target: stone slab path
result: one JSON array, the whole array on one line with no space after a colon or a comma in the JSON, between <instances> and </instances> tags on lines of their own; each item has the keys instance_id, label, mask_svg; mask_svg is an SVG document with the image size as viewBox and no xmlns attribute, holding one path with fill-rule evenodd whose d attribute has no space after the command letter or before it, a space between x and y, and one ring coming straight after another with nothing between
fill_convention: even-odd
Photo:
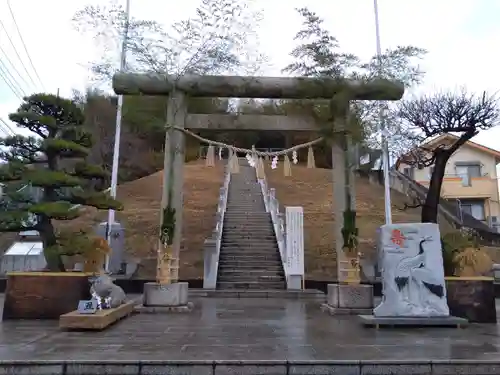
<instances>
[{"instance_id":1,"label":"stone slab path","mask_svg":"<svg viewBox=\"0 0 500 375\"><path fill-rule=\"evenodd\" d=\"M56 322L44 321L4 322L0 324L0 360L147 360L425 360L452 359L491 360L500 358L500 333L498 325L472 325L467 329L428 328L395 330L391 329L376 330L363 328L354 317L332 317L320 311L320 302L308 300L207 298L193 299L196 308L190 313L163 315L135 315L102 332L64 332L59 330Z\"/></svg>"}]
</instances>

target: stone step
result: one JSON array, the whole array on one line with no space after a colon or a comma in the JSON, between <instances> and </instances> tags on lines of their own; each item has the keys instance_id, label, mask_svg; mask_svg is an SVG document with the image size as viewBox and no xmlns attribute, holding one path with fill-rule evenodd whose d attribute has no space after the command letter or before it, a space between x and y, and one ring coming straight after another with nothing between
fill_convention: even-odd
<instances>
[{"instance_id":1,"label":"stone step","mask_svg":"<svg viewBox=\"0 0 500 375\"><path fill-rule=\"evenodd\" d=\"M245 253L229 253L224 255L220 255L219 261L232 261L234 262L239 261L243 263L251 261L252 256L257 260L261 261L263 263L268 263L281 264L281 260L280 257L269 254L261 253L257 254Z\"/></svg>"},{"instance_id":2,"label":"stone step","mask_svg":"<svg viewBox=\"0 0 500 375\"><path fill-rule=\"evenodd\" d=\"M222 237L222 246L229 248L233 248L254 249L256 250L261 249L268 249L266 248L278 249L278 245L276 239L261 239L256 236L252 239L241 239Z\"/></svg>"},{"instance_id":3,"label":"stone step","mask_svg":"<svg viewBox=\"0 0 500 375\"><path fill-rule=\"evenodd\" d=\"M247 264L242 262L232 261L225 261L223 262L219 261L219 271L223 270L225 272L232 270L236 272L255 271L260 270L264 270L268 272L273 272L277 274L283 274L283 268L281 264L274 262L254 262L254 264Z\"/></svg>"},{"instance_id":4,"label":"stone step","mask_svg":"<svg viewBox=\"0 0 500 375\"><path fill-rule=\"evenodd\" d=\"M233 195L234 197L245 198L252 198L256 199L260 197L262 200L262 192L260 186L251 187L247 186L230 186L228 190L228 196Z\"/></svg>"},{"instance_id":5,"label":"stone step","mask_svg":"<svg viewBox=\"0 0 500 375\"><path fill-rule=\"evenodd\" d=\"M224 252L224 254L237 254L235 255L241 254L265 255L269 255L273 254L278 255L279 248L271 245L269 246L252 247L250 246L237 246L233 244L229 246L225 244L222 244L221 249L221 253Z\"/></svg>"},{"instance_id":6,"label":"stone step","mask_svg":"<svg viewBox=\"0 0 500 375\"><path fill-rule=\"evenodd\" d=\"M256 197L250 197L246 198L238 197L228 197L228 201L227 199L228 204L240 205L245 206L253 206L257 205L264 206L264 202L261 195Z\"/></svg>"},{"instance_id":7,"label":"stone step","mask_svg":"<svg viewBox=\"0 0 500 375\"><path fill-rule=\"evenodd\" d=\"M253 196L258 196L258 195L262 196L262 193L260 185L253 185L241 183L237 183L234 185L230 185L228 191L229 194L237 194L242 197Z\"/></svg>"},{"instance_id":8,"label":"stone step","mask_svg":"<svg viewBox=\"0 0 500 375\"><path fill-rule=\"evenodd\" d=\"M265 213L265 207L263 204L260 208L257 204L251 204L245 205L237 203L235 203L227 202L226 212L245 213Z\"/></svg>"},{"instance_id":9,"label":"stone step","mask_svg":"<svg viewBox=\"0 0 500 375\"><path fill-rule=\"evenodd\" d=\"M280 282L284 281L284 277L282 276L243 276L245 275L238 276L219 274L217 277L217 281L224 282Z\"/></svg>"},{"instance_id":10,"label":"stone step","mask_svg":"<svg viewBox=\"0 0 500 375\"><path fill-rule=\"evenodd\" d=\"M232 205L228 203L226 207L226 213L231 214L231 216L246 216L251 215L266 216L266 215L270 216L270 213L266 212L264 206L262 207L256 207L255 205L249 206L241 206L237 204Z\"/></svg>"},{"instance_id":11,"label":"stone step","mask_svg":"<svg viewBox=\"0 0 500 375\"><path fill-rule=\"evenodd\" d=\"M279 261L280 257L274 254L274 251L262 252L258 252L258 253L250 251L226 251L220 255L220 259L224 260L227 259L236 259L245 260L244 256L245 257L249 257L253 256L258 258L256 259L265 259L269 261Z\"/></svg>"},{"instance_id":12,"label":"stone step","mask_svg":"<svg viewBox=\"0 0 500 375\"><path fill-rule=\"evenodd\" d=\"M255 231L260 229L269 230L275 228L271 220L266 221L253 219L227 219L227 221L225 217L224 222L224 229L226 229L226 223L228 228L238 229L238 230L247 228L250 231Z\"/></svg>"},{"instance_id":13,"label":"stone step","mask_svg":"<svg viewBox=\"0 0 500 375\"><path fill-rule=\"evenodd\" d=\"M229 246L221 245L221 255L227 254L246 255L272 255L279 256L278 248L273 246L263 247L247 247Z\"/></svg>"},{"instance_id":14,"label":"stone step","mask_svg":"<svg viewBox=\"0 0 500 375\"><path fill-rule=\"evenodd\" d=\"M243 253L253 253L257 255L257 253L274 254L278 254L279 247L274 245L274 244L254 246L246 245L240 245L232 243L225 243L223 242L221 246L221 251L225 251L227 253L233 252L238 254Z\"/></svg>"},{"instance_id":15,"label":"stone step","mask_svg":"<svg viewBox=\"0 0 500 375\"><path fill-rule=\"evenodd\" d=\"M222 238L230 238L234 237L238 235L242 238L250 237L256 239L271 238L276 242L276 237L274 231L270 228L262 228L256 229L246 226L239 227L241 228L224 229L222 234Z\"/></svg>"},{"instance_id":16,"label":"stone step","mask_svg":"<svg viewBox=\"0 0 500 375\"><path fill-rule=\"evenodd\" d=\"M256 207L255 205L249 206L232 205L228 203L227 207L226 208L226 213L230 214L233 216L242 215L240 216L257 215L263 216L267 215L271 215L265 211L265 207Z\"/></svg>"},{"instance_id":17,"label":"stone step","mask_svg":"<svg viewBox=\"0 0 500 375\"><path fill-rule=\"evenodd\" d=\"M266 216L266 215L270 216L270 213L266 212L264 206L262 207L250 206L252 207L245 206L241 206L236 204L232 205L228 203L225 213L231 214L231 216L246 216L251 215Z\"/></svg>"},{"instance_id":18,"label":"stone step","mask_svg":"<svg viewBox=\"0 0 500 375\"><path fill-rule=\"evenodd\" d=\"M228 189L228 200L232 200L236 201L245 202L263 203L263 197L260 188L255 190L247 190L239 188L235 189Z\"/></svg>"},{"instance_id":19,"label":"stone step","mask_svg":"<svg viewBox=\"0 0 500 375\"><path fill-rule=\"evenodd\" d=\"M274 227L271 221L267 222L261 222L263 221L248 223L247 221L245 224L232 221L227 221L229 222L224 221L224 230L244 230L242 229L248 228L253 231L258 230L269 230L274 228Z\"/></svg>"},{"instance_id":20,"label":"stone step","mask_svg":"<svg viewBox=\"0 0 500 375\"><path fill-rule=\"evenodd\" d=\"M217 282L217 289L286 289L286 281L280 282Z\"/></svg>"},{"instance_id":21,"label":"stone step","mask_svg":"<svg viewBox=\"0 0 500 375\"><path fill-rule=\"evenodd\" d=\"M246 244L250 243L250 244L258 242L267 243L265 244L273 243L277 243L276 237L273 231L267 231L265 230L261 231L257 230L253 230L247 227L243 227L240 229L233 229L223 232L222 241L226 240L229 242L242 242ZM247 232L243 232L244 229Z\"/></svg>"},{"instance_id":22,"label":"stone step","mask_svg":"<svg viewBox=\"0 0 500 375\"><path fill-rule=\"evenodd\" d=\"M243 198L251 197L253 198L262 197L262 192L260 186L251 187L242 185L240 186L230 186L228 190L228 196L232 194L235 196Z\"/></svg>"},{"instance_id":23,"label":"stone step","mask_svg":"<svg viewBox=\"0 0 500 375\"><path fill-rule=\"evenodd\" d=\"M272 241L276 242L276 237L272 234L267 234L259 231L255 231L254 233L249 232L245 233L230 231L223 236L223 240L232 241L234 240L239 241L245 241L249 240L254 241Z\"/></svg>"},{"instance_id":24,"label":"stone step","mask_svg":"<svg viewBox=\"0 0 500 375\"><path fill-rule=\"evenodd\" d=\"M253 250L257 251L262 250L268 250L270 249L277 252L279 248L276 241L265 240L261 240L256 238L252 241L244 240L228 239L223 237L221 244L221 248L237 250L247 250L251 251Z\"/></svg>"},{"instance_id":25,"label":"stone step","mask_svg":"<svg viewBox=\"0 0 500 375\"><path fill-rule=\"evenodd\" d=\"M235 254L233 253L225 254L221 251L219 258L219 262L230 261L236 261L244 263L249 264L248 262L254 261L258 261L264 263L272 262L276 262L277 264L281 264L281 260L279 255L266 255L260 254L254 255L250 253L242 254Z\"/></svg>"},{"instance_id":26,"label":"stone step","mask_svg":"<svg viewBox=\"0 0 500 375\"><path fill-rule=\"evenodd\" d=\"M256 196L261 195L262 197L262 193L260 185L254 184L237 183L229 186L228 192L235 194L242 193L239 195L243 197L252 196Z\"/></svg>"},{"instance_id":27,"label":"stone step","mask_svg":"<svg viewBox=\"0 0 500 375\"><path fill-rule=\"evenodd\" d=\"M261 241L257 239L253 242L249 241L243 241L227 240L223 238L222 240L221 247L225 249L252 251L253 250L257 251L262 250L271 250L277 252L279 248L276 241Z\"/></svg>"},{"instance_id":28,"label":"stone step","mask_svg":"<svg viewBox=\"0 0 500 375\"><path fill-rule=\"evenodd\" d=\"M237 225L244 222L255 225L261 224L272 225L272 221L271 217L264 216L258 215L260 214L252 215L229 215L228 216L227 211L224 216L224 221L229 221Z\"/></svg>"},{"instance_id":29,"label":"stone step","mask_svg":"<svg viewBox=\"0 0 500 375\"><path fill-rule=\"evenodd\" d=\"M249 219L251 218L246 219L240 218L242 219L232 219L224 218L224 225L228 224L226 225L229 227L233 226L236 227L240 227L244 225L250 228L255 228L257 229L261 227L268 228L272 228L273 224L271 220L261 219L263 220L257 219Z\"/></svg>"},{"instance_id":30,"label":"stone step","mask_svg":"<svg viewBox=\"0 0 500 375\"><path fill-rule=\"evenodd\" d=\"M235 204L250 205L264 205L264 201L262 195L262 194L243 195L241 195L245 193L238 193L238 195L234 194L236 195L231 196L229 193L227 201Z\"/></svg>"},{"instance_id":31,"label":"stone step","mask_svg":"<svg viewBox=\"0 0 500 375\"><path fill-rule=\"evenodd\" d=\"M244 230L248 232L256 232L261 230L266 231L272 230L274 227L271 222L261 223L263 222L249 221L251 220L246 221L242 220L236 221L227 221L229 222L224 221L224 230L230 230L234 233L239 233L239 231Z\"/></svg>"},{"instance_id":32,"label":"stone step","mask_svg":"<svg viewBox=\"0 0 500 375\"><path fill-rule=\"evenodd\" d=\"M259 267L271 270L274 269L282 269L281 261L279 258L275 260L247 260L229 259L225 259L219 258L219 267L231 267L244 269L245 268L252 268Z\"/></svg>"},{"instance_id":33,"label":"stone step","mask_svg":"<svg viewBox=\"0 0 500 375\"><path fill-rule=\"evenodd\" d=\"M274 236L274 231L272 226L270 225L263 227L264 226L242 225L233 225L224 223L224 226L222 230L222 234L231 233L254 234L258 233L270 236Z\"/></svg>"},{"instance_id":34,"label":"stone step","mask_svg":"<svg viewBox=\"0 0 500 375\"><path fill-rule=\"evenodd\" d=\"M224 220L224 221L228 221L237 225L238 225L243 222L245 222L249 224L256 225L262 224L263 225L272 225L272 222L271 217L262 216L258 215L244 215L236 216L226 215L225 213Z\"/></svg>"},{"instance_id":35,"label":"stone step","mask_svg":"<svg viewBox=\"0 0 500 375\"><path fill-rule=\"evenodd\" d=\"M258 208L260 207L251 207L247 208L228 205L225 213L231 214L231 216L249 216L251 215L264 216L265 214L270 215L270 214L266 212L264 207Z\"/></svg>"},{"instance_id":36,"label":"stone step","mask_svg":"<svg viewBox=\"0 0 500 375\"><path fill-rule=\"evenodd\" d=\"M266 277L270 276L275 277L284 277L284 271L272 271L265 269L234 269L223 267L219 267L219 275L229 276L236 277Z\"/></svg>"},{"instance_id":37,"label":"stone step","mask_svg":"<svg viewBox=\"0 0 500 375\"><path fill-rule=\"evenodd\" d=\"M252 190L240 188L230 188L228 191L228 199L231 199L243 201L263 202L263 198L262 193L259 188Z\"/></svg>"},{"instance_id":38,"label":"stone step","mask_svg":"<svg viewBox=\"0 0 500 375\"><path fill-rule=\"evenodd\" d=\"M266 213L264 209L260 210L247 210L237 209L233 210L226 210L224 215L229 217L237 219L242 218L254 218L263 219L267 217L268 215L270 220L271 218L270 213Z\"/></svg>"},{"instance_id":39,"label":"stone step","mask_svg":"<svg viewBox=\"0 0 500 375\"><path fill-rule=\"evenodd\" d=\"M229 222L228 223L224 223L223 232L240 233L257 233L255 232L262 233L270 233L274 235L274 228L272 224L268 223L265 225L259 225L255 224L249 225L236 225Z\"/></svg>"},{"instance_id":40,"label":"stone step","mask_svg":"<svg viewBox=\"0 0 500 375\"><path fill-rule=\"evenodd\" d=\"M258 199L262 200L262 193L260 187L251 188L249 189L245 187L230 187L228 191L228 197L232 198L249 199L257 201L260 200Z\"/></svg>"}]
</instances>

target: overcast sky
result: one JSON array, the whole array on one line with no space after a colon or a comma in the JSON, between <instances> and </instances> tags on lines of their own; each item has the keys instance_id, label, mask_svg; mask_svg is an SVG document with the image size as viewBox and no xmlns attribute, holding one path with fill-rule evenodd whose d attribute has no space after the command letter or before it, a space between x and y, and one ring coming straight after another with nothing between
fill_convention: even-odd
<instances>
[{"instance_id":1,"label":"overcast sky","mask_svg":"<svg viewBox=\"0 0 500 375\"><path fill-rule=\"evenodd\" d=\"M417 91L430 93L437 90L457 88L464 85L471 91L498 91L500 83L500 1L494 0L379 0L379 6L382 49L409 44L427 49L429 53L422 64L427 73L425 83ZM89 0L10 0L21 33L34 65L44 85L39 84L28 60L5 1L0 1L0 18L22 57L24 64L37 85L33 87L20 81L26 93L44 89L55 93L59 88L61 95L70 95L73 88L82 89L88 84L88 73L84 64L95 57L95 50L91 41L75 32L70 21L74 12L87 4L96 2ZM281 69L290 61L288 53L294 47L293 36L300 26L300 20L294 9L298 7L307 6L325 19L329 29L338 39L343 49L368 59L375 51L373 0L255 0L264 12L264 19L259 30L262 52L268 55L272 65L265 73L271 75L279 75ZM180 18L184 18L193 13L199 0L168 1L150 0L131 0L131 13L138 18L154 19L167 25ZM7 114L17 108L19 101L4 82L0 80L0 117L7 121ZM29 79L0 25L0 45L29 84ZM500 150L500 127L478 135L475 141ZM5 56L0 50L0 60L8 65Z\"/></svg>"}]
</instances>

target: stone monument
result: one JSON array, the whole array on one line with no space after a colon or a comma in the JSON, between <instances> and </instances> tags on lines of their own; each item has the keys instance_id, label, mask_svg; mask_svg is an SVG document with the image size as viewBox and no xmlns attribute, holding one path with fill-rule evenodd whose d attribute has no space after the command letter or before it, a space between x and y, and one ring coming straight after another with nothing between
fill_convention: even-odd
<instances>
[{"instance_id":1,"label":"stone monument","mask_svg":"<svg viewBox=\"0 0 500 375\"><path fill-rule=\"evenodd\" d=\"M392 224L382 226L380 232L379 264L381 269L383 297L381 302L373 311L373 315L361 315L362 321L367 325L450 325L454 326L467 324L467 320L450 316L446 296L446 290L440 234L438 225L431 223L411 223L409 224Z\"/></svg>"}]
</instances>

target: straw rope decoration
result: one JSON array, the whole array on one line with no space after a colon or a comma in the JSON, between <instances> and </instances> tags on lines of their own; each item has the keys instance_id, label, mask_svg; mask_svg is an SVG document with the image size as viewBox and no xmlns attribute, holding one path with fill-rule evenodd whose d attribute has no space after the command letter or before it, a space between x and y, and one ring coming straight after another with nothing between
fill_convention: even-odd
<instances>
[{"instance_id":1,"label":"straw rope decoration","mask_svg":"<svg viewBox=\"0 0 500 375\"><path fill-rule=\"evenodd\" d=\"M196 139L201 142L208 145L206 161L206 166L215 166L215 147L218 147L218 157L222 160L222 150L227 148L229 152L228 165L230 173L239 173L238 153L246 153L248 161L252 160L251 166L258 169L260 164L262 164L262 172L264 172L264 160L268 161L271 160L271 168L276 170L278 161L280 156L284 157L283 164L284 176L291 176L291 162L288 154L292 153L292 160L293 164L298 164L297 151L301 149L308 148L307 168L315 168L314 154L312 146L323 141L325 137L321 137L311 141L294 146L284 150L269 152L259 151L254 148L250 149L237 147L221 142L215 141L202 137L197 134L192 132L187 129L175 126L167 126L166 131L170 128L181 132Z\"/></svg>"}]
</instances>

